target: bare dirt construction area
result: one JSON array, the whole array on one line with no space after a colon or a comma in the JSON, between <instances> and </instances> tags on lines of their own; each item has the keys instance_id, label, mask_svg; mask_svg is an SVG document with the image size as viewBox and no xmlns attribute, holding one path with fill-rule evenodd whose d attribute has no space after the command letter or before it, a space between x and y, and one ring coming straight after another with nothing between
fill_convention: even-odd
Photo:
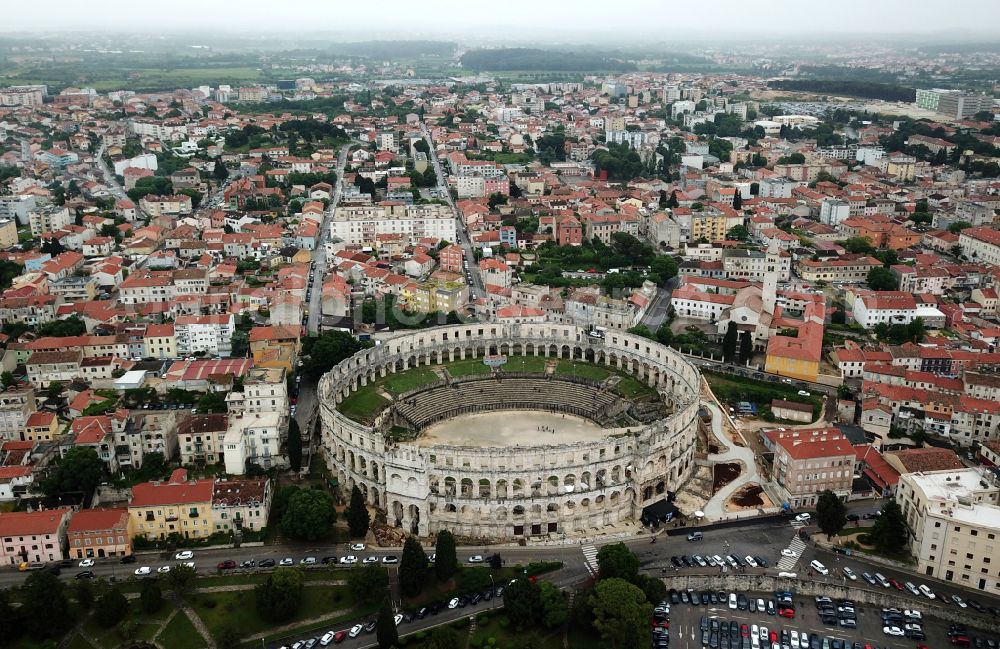
<instances>
[{"instance_id":1,"label":"bare dirt construction area","mask_svg":"<svg viewBox=\"0 0 1000 649\"><path fill-rule=\"evenodd\" d=\"M710 498L712 494L711 490L713 481L711 468L707 466L698 466L691 476L677 491L674 504L678 509L686 514L690 515L697 511L702 510L705 504Z\"/></svg>"},{"instance_id":2,"label":"bare dirt construction area","mask_svg":"<svg viewBox=\"0 0 1000 649\"><path fill-rule=\"evenodd\" d=\"M722 488L737 478L738 478L742 471L741 465L737 463L723 463L714 465L713 489L713 493L717 492Z\"/></svg>"},{"instance_id":3,"label":"bare dirt construction area","mask_svg":"<svg viewBox=\"0 0 1000 649\"><path fill-rule=\"evenodd\" d=\"M746 485L730 497L725 506L726 512L734 512L749 509L758 509L772 507L773 503L760 485L750 483Z\"/></svg>"}]
</instances>

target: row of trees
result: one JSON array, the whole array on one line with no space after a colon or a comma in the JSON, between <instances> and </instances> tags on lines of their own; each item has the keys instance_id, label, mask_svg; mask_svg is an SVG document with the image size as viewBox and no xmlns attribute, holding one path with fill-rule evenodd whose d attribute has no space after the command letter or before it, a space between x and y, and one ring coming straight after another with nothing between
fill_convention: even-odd
<instances>
[{"instance_id":1,"label":"row of trees","mask_svg":"<svg viewBox=\"0 0 1000 649\"><path fill-rule=\"evenodd\" d=\"M878 551L885 554L897 554L905 548L909 537L909 532L901 508L895 500L890 499L883 507L867 535L867 540ZM847 522L847 515L845 503L833 491L825 490L819 494L816 509L816 521L819 528L829 538L843 529Z\"/></svg>"}]
</instances>

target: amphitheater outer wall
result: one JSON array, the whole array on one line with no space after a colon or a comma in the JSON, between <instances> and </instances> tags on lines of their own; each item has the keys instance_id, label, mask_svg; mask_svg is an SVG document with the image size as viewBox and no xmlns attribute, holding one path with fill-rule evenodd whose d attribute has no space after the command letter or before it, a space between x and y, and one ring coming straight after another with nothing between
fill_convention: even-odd
<instances>
[{"instance_id":1,"label":"amphitheater outer wall","mask_svg":"<svg viewBox=\"0 0 1000 649\"><path fill-rule=\"evenodd\" d=\"M508 539L551 534L594 534L607 526L636 520L645 506L660 500L683 483L692 470L699 403L699 371L680 354L651 340L623 332L607 332L604 338L591 337L586 330L572 325L478 323L438 327L400 335L346 359L322 378L319 384L322 450L329 467L344 488L360 487L369 503L385 512L388 522L425 537L445 528L461 536L488 539ZM482 357L489 354L520 355L581 360L615 368L651 386L673 410L667 417L600 440L570 444L508 447L424 446L388 441L382 432L390 425L391 407L381 411L370 425L358 422L337 411L338 404L355 390L389 374L436 363Z\"/></svg>"}]
</instances>

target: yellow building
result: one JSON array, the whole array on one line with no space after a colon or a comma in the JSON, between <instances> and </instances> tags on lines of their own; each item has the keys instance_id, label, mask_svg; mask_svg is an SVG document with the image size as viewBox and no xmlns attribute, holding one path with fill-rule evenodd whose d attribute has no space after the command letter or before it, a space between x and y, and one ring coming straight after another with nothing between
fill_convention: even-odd
<instances>
[{"instance_id":1,"label":"yellow building","mask_svg":"<svg viewBox=\"0 0 1000 649\"><path fill-rule=\"evenodd\" d=\"M130 531L132 538L165 539L173 533L185 538L204 538L210 536L214 528L212 508L213 479L188 480L186 469L175 469L167 482L149 482L138 484L133 487L128 509L131 526Z\"/></svg>"},{"instance_id":2,"label":"yellow building","mask_svg":"<svg viewBox=\"0 0 1000 649\"><path fill-rule=\"evenodd\" d=\"M797 337L778 335L772 335L768 341L765 365L766 372L804 381L815 382L818 375L822 351L823 328L821 324L808 321L799 328Z\"/></svg>"},{"instance_id":3,"label":"yellow building","mask_svg":"<svg viewBox=\"0 0 1000 649\"><path fill-rule=\"evenodd\" d=\"M0 248L6 249L18 244L18 236L16 223L15 219L11 218L9 219L0 219Z\"/></svg>"},{"instance_id":4,"label":"yellow building","mask_svg":"<svg viewBox=\"0 0 1000 649\"><path fill-rule=\"evenodd\" d=\"M730 214L707 207L703 212L694 212L691 217L691 227L689 241L704 239L710 242L725 240L728 232L732 227L743 224L743 217L735 213Z\"/></svg>"},{"instance_id":5,"label":"yellow building","mask_svg":"<svg viewBox=\"0 0 1000 649\"><path fill-rule=\"evenodd\" d=\"M916 158L911 156L897 155L889 158L887 164L886 173L891 176L901 181L913 181L915 177Z\"/></svg>"},{"instance_id":6,"label":"yellow building","mask_svg":"<svg viewBox=\"0 0 1000 649\"><path fill-rule=\"evenodd\" d=\"M147 327L143 338L145 357L149 358L164 359L168 359L177 358L177 349L174 325L169 323L160 325L152 324Z\"/></svg>"},{"instance_id":7,"label":"yellow building","mask_svg":"<svg viewBox=\"0 0 1000 649\"><path fill-rule=\"evenodd\" d=\"M58 419L54 413L47 411L38 411L31 414L26 421L24 430L22 436L22 441L42 442L55 440L59 431Z\"/></svg>"},{"instance_id":8,"label":"yellow building","mask_svg":"<svg viewBox=\"0 0 1000 649\"><path fill-rule=\"evenodd\" d=\"M273 325L252 328L249 333L249 344L254 366L280 368L284 369L289 376L292 372L294 363L300 348L300 328L293 325Z\"/></svg>"},{"instance_id":9,"label":"yellow building","mask_svg":"<svg viewBox=\"0 0 1000 649\"><path fill-rule=\"evenodd\" d=\"M468 292L467 287L464 283L454 282L425 282L417 285L410 302L414 311L422 313L442 312L446 313L464 308L468 301Z\"/></svg>"}]
</instances>

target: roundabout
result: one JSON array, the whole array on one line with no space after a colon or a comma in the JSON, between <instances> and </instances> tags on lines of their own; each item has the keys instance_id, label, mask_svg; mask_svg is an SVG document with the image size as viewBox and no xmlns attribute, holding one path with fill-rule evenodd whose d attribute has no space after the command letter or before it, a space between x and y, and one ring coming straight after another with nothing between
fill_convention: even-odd
<instances>
[{"instance_id":1,"label":"roundabout","mask_svg":"<svg viewBox=\"0 0 1000 649\"><path fill-rule=\"evenodd\" d=\"M644 507L665 499L691 473L697 426L699 371L678 353L645 338L617 331L598 336L576 326L548 324L474 324L434 328L402 334L352 356L322 378L319 389L323 453L340 486L350 491L357 484L370 504L385 514L388 524L425 537L445 528L464 538L497 540L546 535L592 534L610 526L638 521Z\"/></svg>"}]
</instances>

